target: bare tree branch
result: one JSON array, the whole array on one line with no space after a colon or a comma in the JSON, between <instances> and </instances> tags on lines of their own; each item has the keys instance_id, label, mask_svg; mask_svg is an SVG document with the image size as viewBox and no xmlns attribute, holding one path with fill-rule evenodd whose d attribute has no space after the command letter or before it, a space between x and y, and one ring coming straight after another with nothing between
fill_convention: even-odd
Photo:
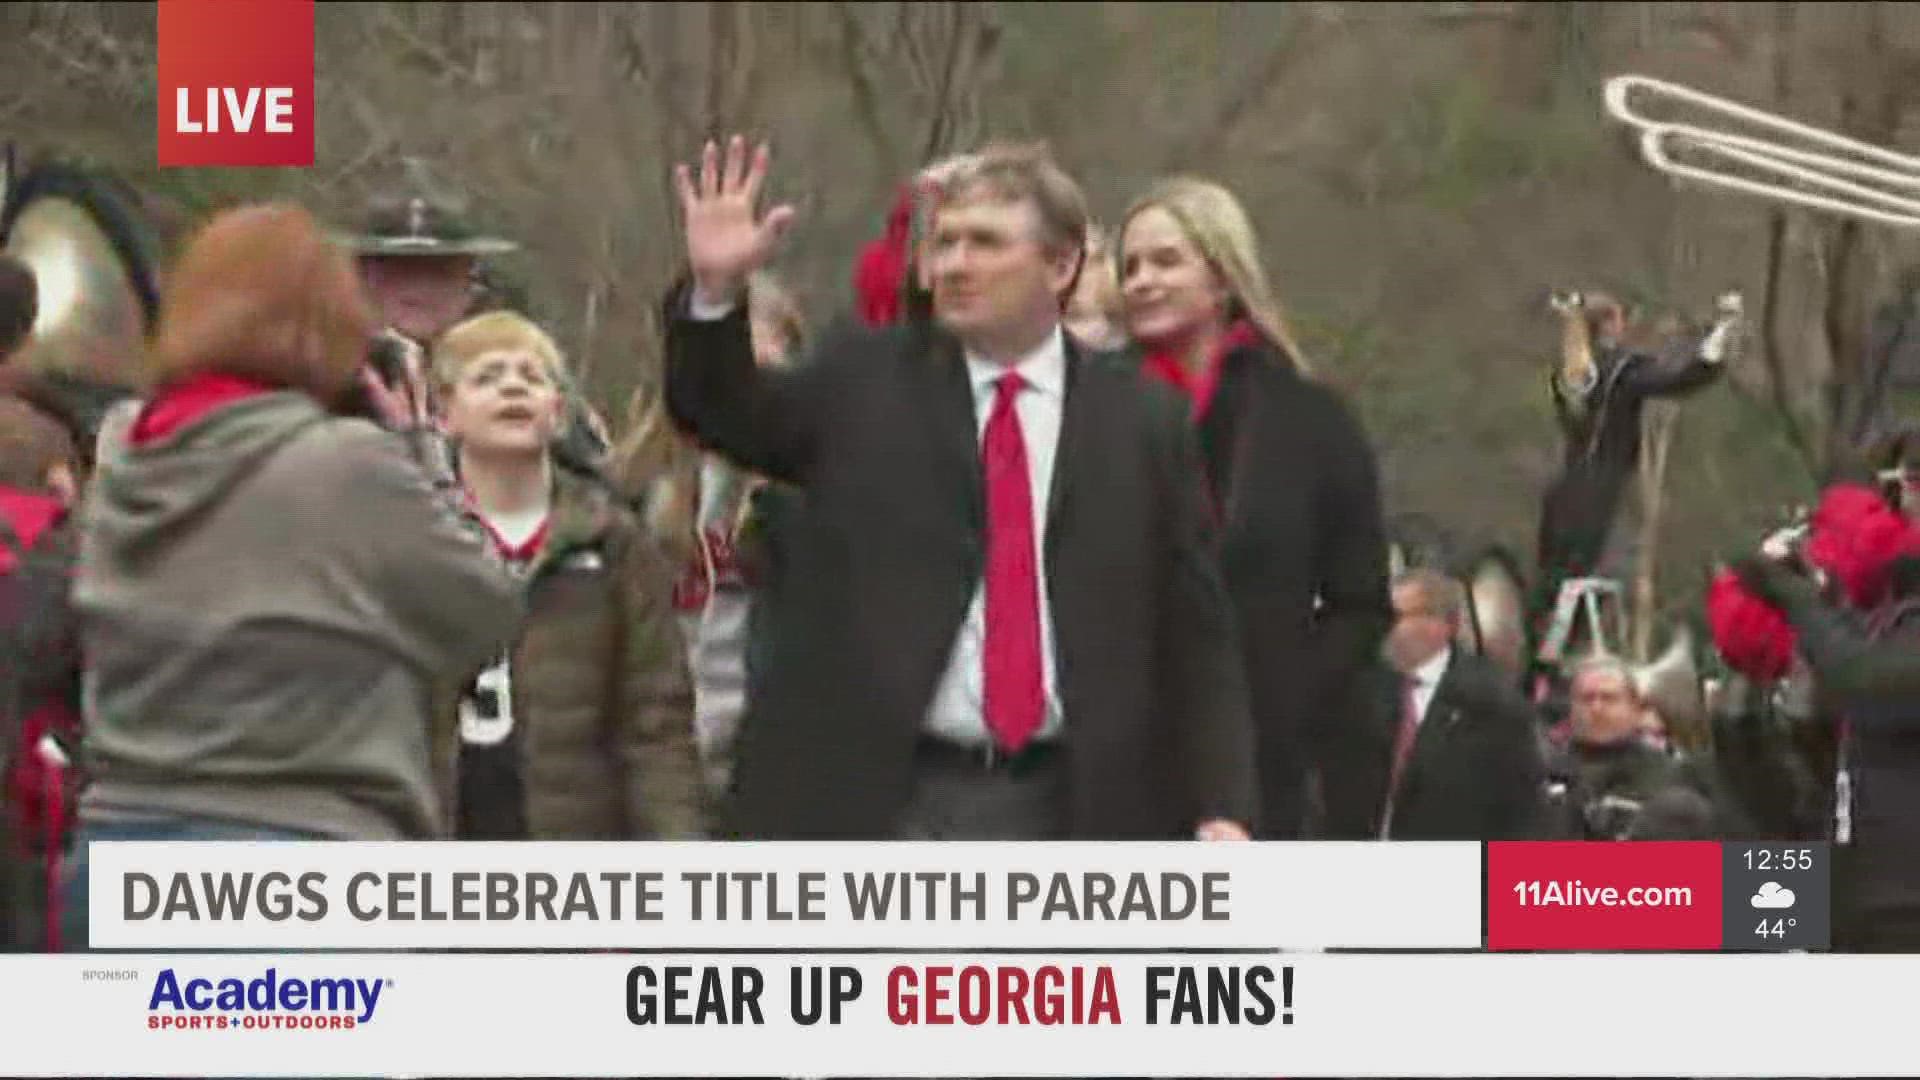
<instances>
[{"instance_id":1,"label":"bare tree branch","mask_svg":"<svg viewBox=\"0 0 1920 1080\"><path fill-rule=\"evenodd\" d=\"M443 48L424 37L397 15L393 7L383 4L375 6L381 29L420 57L429 61L434 65L438 74L469 87L484 87L487 83L473 69L455 59Z\"/></svg>"},{"instance_id":2,"label":"bare tree branch","mask_svg":"<svg viewBox=\"0 0 1920 1080\"><path fill-rule=\"evenodd\" d=\"M883 164L887 176L896 176L901 170L898 155L881 119L878 90L870 75L869 63L872 51L858 17L845 0L836 0L831 6L839 26L843 65L853 96L855 115L873 148Z\"/></svg>"},{"instance_id":3,"label":"bare tree branch","mask_svg":"<svg viewBox=\"0 0 1920 1080\"><path fill-rule=\"evenodd\" d=\"M700 122L688 109L680 92L679 74L672 60L672 51L677 27L676 6L668 5L665 15L671 20L663 33L644 34L639 24L639 12L625 22L624 51L633 71L650 94L657 109L675 129L675 138L696 144L707 135ZM666 55L656 61L649 56L648 40L658 41L667 39Z\"/></svg>"},{"instance_id":4,"label":"bare tree branch","mask_svg":"<svg viewBox=\"0 0 1920 1080\"><path fill-rule=\"evenodd\" d=\"M1801 423L1790 392L1789 367L1783 300L1788 248L1788 218L1785 210L1777 206L1768 211L1766 260L1762 302L1761 353L1768 372L1768 386L1774 411L1790 444L1810 473L1819 473L1819 454ZM1773 7L1774 99L1784 105L1792 100L1792 43L1796 32L1795 7L1789 0L1777 0Z\"/></svg>"},{"instance_id":5,"label":"bare tree branch","mask_svg":"<svg viewBox=\"0 0 1920 1080\"><path fill-rule=\"evenodd\" d=\"M1289 20L1286 35L1269 50L1259 63L1255 64L1221 100L1213 118L1186 128L1186 137L1175 141L1164 158L1162 172L1190 166L1193 162L1206 160L1231 138L1243 118L1262 101L1315 37L1316 16L1308 11Z\"/></svg>"},{"instance_id":6,"label":"bare tree branch","mask_svg":"<svg viewBox=\"0 0 1920 1080\"><path fill-rule=\"evenodd\" d=\"M951 17L946 53L942 66L932 116L919 160L923 162L933 160L944 152L951 141L954 109L952 102L956 74L968 45L968 35L963 24L964 15L957 9L948 9Z\"/></svg>"}]
</instances>

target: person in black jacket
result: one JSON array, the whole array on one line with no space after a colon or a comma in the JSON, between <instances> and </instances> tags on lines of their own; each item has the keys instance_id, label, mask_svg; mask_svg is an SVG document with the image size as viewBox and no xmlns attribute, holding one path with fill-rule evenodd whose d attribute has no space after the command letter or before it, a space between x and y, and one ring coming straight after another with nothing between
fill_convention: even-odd
<instances>
[{"instance_id":1,"label":"person in black jacket","mask_svg":"<svg viewBox=\"0 0 1920 1080\"><path fill-rule=\"evenodd\" d=\"M1662 832L1707 827L1698 812L1706 797L1685 782L1679 762L1647 738L1645 723L1646 704L1629 665L1616 657L1596 654L1577 663L1570 674L1568 739L1548 753L1549 794L1546 831L1558 839L1619 840L1635 838L1645 808L1659 802L1653 822Z\"/></svg>"},{"instance_id":2,"label":"person in black jacket","mask_svg":"<svg viewBox=\"0 0 1920 1080\"><path fill-rule=\"evenodd\" d=\"M1309 778L1317 773L1327 830L1336 835L1370 835L1378 778L1368 781L1358 743L1367 709L1359 674L1374 661L1390 618L1386 582L1388 562L1375 460L1366 435L1341 396L1313 376L1268 287L1251 222L1237 200L1221 186L1200 180L1178 179L1160 185L1133 205L1118 228L1123 299L1129 334L1145 352L1145 373L1182 389L1205 459L1204 496L1222 529L1222 563L1237 615L1258 740L1264 838L1300 838L1309 814Z\"/></svg>"},{"instance_id":3,"label":"person in black jacket","mask_svg":"<svg viewBox=\"0 0 1920 1080\"><path fill-rule=\"evenodd\" d=\"M731 781L733 745L739 725L775 645L764 604L777 597L784 557L782 537L799 508L800 490L739 469L720 455L708 454L674 426L663 397L642 405L636 395L638 421L614 454L616 481L640 507L641 515L677 571L673 597L696 686L696 731L712 797L723 803ZM796 299L776 278L763 272L748 281L747 304L756 363L768 368L786 368L807 345L808 325Z\"/></svg>"},{"instance_id":4,"label":"person in black jacket","mask_svg":"<svg viewBox=\"0 0 1920 1080\"><path fill-rule=\"evenodd\" d=\"M76 499L77 450L64 427L24 401L0 395L0 951L58 951L58 936L47 929L54 881L67 837L65 826L77 777L66 764L78 744L82 686L78 630L67 591L79 541L70 509Z\"/></svg>"},{"instance_id":5,"label":"person in black jacket","mask_svg":"<svg viewBox=\"0 0 1920 1080\"><path fill-rule=\"evenodd\" d=\"M1639 463L1644 407L1651 398L1684 396L1704 388L1719 377L1742 311L1738 293L1721 296L1715 324L1705 335L1678 338L1656 353L1631 349L1623 340L1628 327L1623 303L1603 294L1556 296L1555 305L1563 322L1562 362L1553 371L1549 387L1564 442L1563 470L1544 495L1538 534L1538 561L1541 583L1535 599L1536 617L1552 609L1565 578L1598 575L1623 495Z\"/></svg>"},{"instance_id":6,"label":"person in black jacket","mask_svg":"<svg viewBox=\"0 0 1920 1080\"><path fill-rule=\"evenodd\" d=\"M1842 952L1920 952L1920 863L1912 855L1920 843L1920 556L1914 555L1917 535L1902 542L1907 550L1884 571L1885 593L1866 607L1858 591L1844 603L1823 590L1796 556L1754 555L1735 563L1732 568L1745 590L1778 609L1793 625L1799 651L1811 668L1820 702L1840 717L1840 748L1830 835L1834 844L1834 948Z\"/></svg>"},{"instance_id":7,"label":"person in black jacket","mask_svg":"<svg viewBox=\"0 0 1920 1080\"><path fill-rule=\"evenodd\" d=\"M1407 572L1393 583L1392 598L1396 619L1385 648L1398 684L1385 715L1392 717L1382 761L1387 779L1380 834L1386 840L1511 840L1531 837L1541 825L1544 765L1536 715L1515 687L1486 659L1453 647L1467 604L1464 586L1449 576L1424 568Z\"/></svg>"},{"instance_id":8,"label":"person in black jacket","mask_svg":"<svg viewBox=\"0 0 1920 1080\"><path fill-rule=\"evenodd\" d=\"M1197 478L1198 450L1173 400L1122 369L1095 361L1061 332L1060 315L1085 251L1086 207L1077 185L1040 152L1015 147L982 152L947 184L935 215L931 248L934 323L845 336L789 372L755 365L741 288L767 258L793 210L755 208L769 159L735 137L725 155L709 143L698 173L678 171L693 286L668 302L666 390L673 418L702 443L751 469L805 489L761 695L750 704L737 744L730 833L745 839L1246 839L1255 811L1246 692Z\"/></svg>"}]
</instances>

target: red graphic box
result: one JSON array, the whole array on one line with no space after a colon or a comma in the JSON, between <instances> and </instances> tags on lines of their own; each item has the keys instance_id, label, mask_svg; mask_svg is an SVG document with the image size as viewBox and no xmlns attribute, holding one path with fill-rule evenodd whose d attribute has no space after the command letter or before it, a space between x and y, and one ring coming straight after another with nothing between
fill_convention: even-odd
<instances>
[{"instance_id":1,"label":"red graphic box","mask_svg":"<svg viewBox=\"0 0 1920 1080\"><path fill-rule=\"evenodd\" d=\"M158 165L163 166L312 166L314 159L314 5L312 0L160 0L158 7Z\"/></svg>"}]
</instances>

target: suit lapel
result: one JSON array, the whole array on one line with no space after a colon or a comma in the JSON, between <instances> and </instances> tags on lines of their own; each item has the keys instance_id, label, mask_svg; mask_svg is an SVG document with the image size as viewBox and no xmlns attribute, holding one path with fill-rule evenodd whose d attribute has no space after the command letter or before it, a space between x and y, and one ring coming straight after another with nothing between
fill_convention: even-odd
<instances>
[{"instance_id":1,"label":"suit lapel","mask_svg":"<svg viewBox=\"0 0 1920 1080\"><path fill-rule=\"evenodd\" d=\"M1045 523L1044 554L1050 571L1057 554L1066 509L1069 504L1075 479L1082 470L1090 438L1088 426L1099 413L1098 405L1090 400L1097 391L1099 380L1086 377L1087 358L1070 336L1063 334L1066 361L1061 420Z\"/></svg>"},{"instance_id":2,"label":"suit lapel","mask_svg":"<svg viewBox=\"0 0 1920 1080\"><path fill-rule=\"evenodd\" d=\"M963 492L969 522L977 534L985 531L984 485L974 393L962 348L950 334L930 329L924 350L914 350L929 359L922 382L924 402L940 471L956 491ZM1064 335L1066 360L1061 423L1045 520L1044 549L1049 568L1055 559L1073 492L1075 477L1090 464L1084 460L1097 439L1089 429L1101 411L1095 398L1101 390L1101 380L1087 377L1085 366L1090 362L1069 336Z\"/></svg>"},{"instance_id":3,"label":"suit lapel","mask_svg":"<svg viewBox=\"0 0 1920 1080\"><path fill-rule=\"evenodd\" d=\"M951 489L962 494L969 524L976 534L984 530L984 488L974 396L964 356L956 338L935 329L927 329L927 348L912 351L925 358L921 380L928 422L926 428L934 442L937 466Z\"/></svg>"},{"instance_id":4,"label":"suit lapel","mask_svg":"<svg viewBox=\"0 0 1920 1080\"><path fill-rule=\"evenodd\" d=\"M1443 743L1460 719L1457 691L1460 657L1456 654L1449 661L1422 720L1414 745L1413 760L1417 762L1433 753L1435 748Z\"/></svg>"}]
</instances>

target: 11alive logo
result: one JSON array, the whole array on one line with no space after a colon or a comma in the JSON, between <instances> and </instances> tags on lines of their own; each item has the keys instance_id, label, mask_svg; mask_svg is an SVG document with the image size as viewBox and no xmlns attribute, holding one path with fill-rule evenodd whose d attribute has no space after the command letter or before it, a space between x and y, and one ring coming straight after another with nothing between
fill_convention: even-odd
<instances>
[{"instance_id":1,"label":"11alive logo","mask_svg":"<svg viewBox=\"0 0 1920 1080\"><path fill-rule=\"evenodd\" d=\"M314 159L314 0L158 0L158 164L162 166L312 166Z\"/></svg>"}]
</instances>

